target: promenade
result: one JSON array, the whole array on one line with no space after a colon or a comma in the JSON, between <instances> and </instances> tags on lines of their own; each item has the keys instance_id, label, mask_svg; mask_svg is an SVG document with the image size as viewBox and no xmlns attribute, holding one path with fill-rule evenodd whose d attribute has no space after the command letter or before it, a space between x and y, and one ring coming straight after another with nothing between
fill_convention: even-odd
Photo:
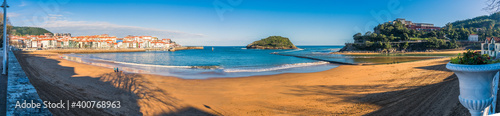
<instances>
[{"instance_id":1,"label":"promenade","mask_svg":"<svg viewBox=\"0 0 500 116\"><path fill-rule=\"evenodd\" d=\"M12 52L9 52L8 59L9 64L8 65L8 75L2 75L0 85L1 85L0 90L1 103L0 105L1 111L2 111L0 115L53 115L47 108L39 107L41 108L16 108L16 102L31 101L35 103L41 103L43 102L38 95L37 90L35 89L26 75L25 72Z\"/></svg>"},{"instance_id":2,"label":"promenade","mask_svg":"<svg viewBox=\"0 0 500 116\"><path fill-rule=\"evenodd\" d=\"M4 75L0 75L0 115L5 115L6 113L6 104L7 100L6 102L7 94L7 84L8 76ZM0 57L1 60L3 60L3 58L4 57ZM3 65L2 61L1 63L0 61L0 65ZM2 71L3 69L0 66L0 68ZM3 56L3 54L1 55Z\"/></svg>"}]
</instances>

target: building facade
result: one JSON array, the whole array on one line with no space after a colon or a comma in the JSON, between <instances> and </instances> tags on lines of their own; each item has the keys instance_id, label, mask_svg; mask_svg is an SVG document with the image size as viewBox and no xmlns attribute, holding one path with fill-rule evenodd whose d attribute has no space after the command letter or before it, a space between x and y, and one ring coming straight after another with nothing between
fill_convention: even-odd
<instances>
[{"instance_id":1,"label":"building facade","mask_svg":"<svg viewBox=\"0 0 500 116\"><path fill-rule=\"evenodd\" d=\"M10 42L14 44L13 46L20 48L40 48L44 49L63 48L87 48L96 49L119 48L161 48L170 49L171 47L180 46L173 42L169 39L164 39L160 40L156 37L148 36L129 36L122 38L118 38L107 34L87 36L83 36L71 37L71 33L63 34L57 33L52 35L49 33L42 35L13 36L10 37Z\"/></svg>"},{"instance_id":2,"label":"building facade","mask_svg":"<svg viewBox=\"0 0 500 116\"><path fill-rule=\"evenodd\" d=\"M480 40L478 38L480 37L476 34L470 34L468 38L469 42L470 41L476 42Z\"/></svg>"},{"instance_id":3,"label":"building facade","mask_svg":"<svg viewBox=\"0 0 500 116\"><path fill-rule=\"evenodd\" d=\"M393 21L389 21L388 23L393 24L396 22L399 22L406 26L407 28L412 29L419 31L430 31L439 30L442 28L440 27L435 27L434 24L426 23L414 23L411 21L409 21L405 19L401 18L397 18L397 19Z\"/></svg>"},{"instance_id":4,"label":"building facade","mask_svg":"<svg viewBox=\"0 0 500 116\"><path fill-rule=\"evenodd\" d=\"M488 54L490 56L497 57L499 55L500 49L499 50L500 46L500 38L496 37L487 37L484 43L481 44L481 54Z\"/></svg>"}]
</instances>

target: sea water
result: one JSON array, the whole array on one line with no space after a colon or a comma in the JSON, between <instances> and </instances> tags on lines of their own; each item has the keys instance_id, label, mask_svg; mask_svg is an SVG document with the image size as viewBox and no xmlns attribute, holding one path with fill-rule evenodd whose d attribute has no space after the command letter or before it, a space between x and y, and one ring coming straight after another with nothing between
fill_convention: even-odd
<instances>
[{"instance_id":1,"label":"sea water","mask_svg":"<svg viewBox=\"0 0 500 116\"><path fill-rule=\"evenodd\" d=\"M271 50L247 49L243 46L214 46L212 51L212 46L207 46L202 50L184 50L172 52L166 51L129 52L123 53L106 53L84 54L67 54L68 59L101 66L112 68L118 67L120 70L130 72L156 74L168 76L174 76L187 79L202 79L214 77L239 77L259 75L269 75L285 73L302 73L324 71L338 66L327 62L273 54L272 53L296 54L313 53L329 54L331 52L337 51L343 46L303 46L299 49L289 50Z\"/></svg>"},{"instance_id":2,"label":"sea water","mask_svg":"<svg viewBox=\"0 0 500 116\"><path fill-rule=\"evenodd\" d=\"M277 55L276 53L281 54L310 57L324 60L351 63L364 63L368 62L375 63L385 63L409 61L424 59L431 57L426 55L410 56L391 56L377 55L373 56L369 55L362 56L356 55L348 55L330 54L339 50L344 46L298 46L300 49L284 50L271 50L247 49L243 46L214 46L212 51L212 46L207 46L200 50L184 50L172 52L166 51L131 52L121 53L105 53L83 54L67 54L65 58L75 61L106 67L113 68L117 67L122 71L138 73L142 73L155 74L169 76L174 76L187 79L200 79L224 77L240 77L260 75L270 75L286 73L303 73L316 72L328 70L339 66L340 65L327 63L328 62L288 56Z\"/></svg>"}]
</instances>

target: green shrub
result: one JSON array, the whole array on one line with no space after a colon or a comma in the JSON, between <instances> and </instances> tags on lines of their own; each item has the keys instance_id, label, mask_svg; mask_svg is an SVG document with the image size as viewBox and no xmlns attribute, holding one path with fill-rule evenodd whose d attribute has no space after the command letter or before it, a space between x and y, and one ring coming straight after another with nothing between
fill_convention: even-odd
<instances>
[{"instance_id":1,"label":"green shrub","mask_svg":"<svg viewBox=\"0 0 500 116\"><path fill-rule=\"evenodd\" d=\"M462 54L458 54L458 57L452 57L450 62L454 64L461 64L472 65L489 64L496 63L500 62L500 60L494 60L487 54L485 54L481 55L478 51L474 51L469 49L470 50L468 50Z\"/></svg>"}]
</instances>

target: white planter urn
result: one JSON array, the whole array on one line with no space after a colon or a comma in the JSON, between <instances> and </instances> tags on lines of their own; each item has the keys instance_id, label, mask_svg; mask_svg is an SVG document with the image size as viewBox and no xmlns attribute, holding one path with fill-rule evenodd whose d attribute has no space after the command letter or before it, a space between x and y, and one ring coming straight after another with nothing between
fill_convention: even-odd
<instances>
[{"instance_id":1,"label":"white planter urn","mask_svg":"<svg viewBox=\"0 0 500 116\"><path fill-rule=\"evenodd\" d=\"M472 116L479 116L483 113L481 112L490 105L493 99L493 90L492 83L493 79L496 74L500 69L500 63L479 65L469 65L457 64L447 63L446 68L454 72L457 76L459 80L459 84L460 90L459 100L462 105L468 109Z\"/></svg>"}]
</instances>

